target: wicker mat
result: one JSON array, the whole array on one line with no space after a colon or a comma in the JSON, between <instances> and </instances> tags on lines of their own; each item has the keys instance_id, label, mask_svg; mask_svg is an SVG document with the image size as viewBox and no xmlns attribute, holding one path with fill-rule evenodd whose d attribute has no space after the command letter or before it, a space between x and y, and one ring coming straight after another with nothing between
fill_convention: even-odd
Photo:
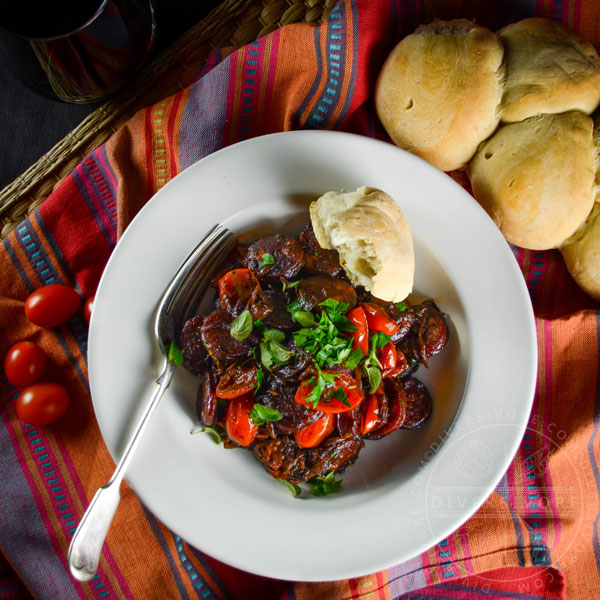
<instances>
[{"instance_id":1,"label":"wicker mat","mask_svg":"<svg viewBox=\"0 0 600 600\"><path fill-rule=\"evenodd\" d=\"M301 22L317 24L326 18L338 0L226 0L187 32L174 44L160 55L125 89L92 113L76 128L13 182L0 192L0 237L4 238L16 224L40 204L86 155L107 140L111 134L143 107L150 105L190 84L215 48L229 47L238 48L288 23Z\"/></svg>"}]
</instances>

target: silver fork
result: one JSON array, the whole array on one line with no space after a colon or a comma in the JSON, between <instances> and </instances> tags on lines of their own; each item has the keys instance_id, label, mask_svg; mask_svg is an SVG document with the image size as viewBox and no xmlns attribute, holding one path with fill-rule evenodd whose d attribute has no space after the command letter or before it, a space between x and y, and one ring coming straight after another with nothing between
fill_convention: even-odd
<instances>
[{"instance_id":1,"label":"silver fork","mask_svg":"<svg viewBox=\"0 0 600 600\"><path fill-rule=\"evenodd\" d=\"M158 385L145 408L141 417L126 446L113 474L108 483L97 491L81 520L71 541L68 554L69 567L73 576L80 581L89 581L96 573L103 544L120 500L120 486L131 458L153 413L172 379L176 366L168 357L169 344L176 340L176 335L187 319L194 315L214 270L222 256L233 244L233 233L221 225L216 225L191 253L181 266L159 301L154 322L154 334L162 356L162 368L156 381Z\"/></svg>"}]
</instances>

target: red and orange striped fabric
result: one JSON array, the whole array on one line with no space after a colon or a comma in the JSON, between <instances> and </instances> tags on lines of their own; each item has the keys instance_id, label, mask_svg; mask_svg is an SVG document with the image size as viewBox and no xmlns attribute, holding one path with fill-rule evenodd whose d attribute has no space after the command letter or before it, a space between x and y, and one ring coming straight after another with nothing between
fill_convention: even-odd
<instances>
[{"instance_id":1,"label":"red and orange striped fabric","mask_svg":"<svg viewBox=\"0 0 600 600\"><path fill-rule=\"evenodd\" d=\"M108 537L97 577L88 584L77 583L69 575L66 558L69 541L91 496L111 475L114 465L100 435L89 395L86 360L87 326L81 313L61 327L43 330L27 322L22 308L25 297L41 285L59 281L76 287L84 298L93 296L105 265L121 234L145 202L179 171L221 147L261 134L300 128L338 129L387 140L372 108L372 90L378 70L391 46L421 23L438 18L469 17L493 29L528 16L541 15L564 22L600 44L600 7L592 0L526 0L443 2L420 0L341 0L327 21L319 27L297 24L285 27L237 51L217 51L190 87L140 112L104 145L90 154L28 220L23 221L5 241L0 251L0 351L20 340L29 338L43 346L50 358L47 377L68 387L73 405L57 423L42 429L25 425L16 418L14 404L19 392L0 375L3 390L0 426L0 550L0 598L85 599L216 598L220 599L475 598L594 598L600 594L600 358L600 309L571 280L558 253L513 249L528 286L536 316L539 357L538 385L529 424L518 453L494 493L471 519L441 543L409 561L370 576L344 581L315 584L274 581L238 571L199 552L166 528L142 506L126 483L113 530L127 533Z\"/></svg>"}]
</instances>

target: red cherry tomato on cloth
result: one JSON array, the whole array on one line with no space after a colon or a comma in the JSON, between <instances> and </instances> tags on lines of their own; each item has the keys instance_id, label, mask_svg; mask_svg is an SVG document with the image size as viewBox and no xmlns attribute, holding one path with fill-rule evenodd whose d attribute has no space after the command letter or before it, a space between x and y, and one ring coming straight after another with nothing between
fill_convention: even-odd
<instances>
[{"instance_id":1,"label":"red cherry tomato on cloth","mask_svg":"<svg viewBox=\"0 0 600 600\"><path fill-rule=\"evenodd\" d=\"M22 387L28 386L39 380L45 369L47 361L46 355L43 349L32 341L22 341L13 345L9 350L5 357L4 364L4 369L6 377L11 384Z\"/></svg>"},{"instance_id":2,"label":"red cherry tomato on cloth","mask_svg":"<svg viewBox=\"0 0 600 600\"><path fill-rule=\"evenodd\" d=\"M363 308L365 312L369 330L374 333L380 331L391 336L399 330L399 325L394 320L389 317L384 308L373 303L361 303L359 306Z\"/></svg>"},{"instance_id":3,"label":"red cherry tomato on cloth","mask_svg":"<svg viewBox=\"0 0 600 600\"><path fill-rule=\"evenodd\" d=\"M323 392L315 408L312 402L307 401L315 386L313 382L307 381L300 385L295 395L295 401L308 407L326 413L339 413L351 410L361 402L363 396L357 381L352 377L348 375L325 369L322 373L338 375L335 379L335 384ZM345 392L348 405L334 397L334 393L340 388Z\"/></svg>"},{"instance_id":4,"label":"red cherry tomato on cloth","mask_svg":"<svg viewBox=\"0 0 600 600\"><path fill-rule=\"evenodd\" d=\"M18 418L24 422L36 426L44 426L50 424L61 416L67 409L70 402L67 390L61 384L45 382L47 383L36 383L24 389L17 399L15 408Z\"/></svg>"},{"instance_id":5,"label":"red cherry tomato on cloth","mask_svg":"<svg viewBox=\"0 0 600 600\"><path fill-rule=\"evenodd\" d=\"M246 394L229 400L227 405L225 419L225 428L230 439L240 445L245 447L250 445L255 439L258 427L249 416L254 406L255 400L252 394Z\"/></svg>"},{"instance_id":6,"label":"red cherry tomato on cloth","mask_svg":"<svg viewBox=\"0 0 600 600\"><path fill-rule=\"evenodd\" d=\"M368 325L364 309L362 307L358 306L347 313L347 317L357 328L357 330L349 333L353 338L353 350L360 348L364 355L367 356L369 352Z\"/></svg>"},{"instance_id":7,"label":"red cherry tomato on cloth","mask_svg":"<svg viewBox=\"0 0 600 600\"><path fill-rule=\"evenodd\" d=\"M33 323L41 327L49 328L64 324L76 313L81 303L81 297L74 288L61 284L51 284L42 287L34 291L25 301L25 313L28 319Z\"/></svg>"},{"instance_id":8,"label":"red cherry tomato on cloth","mask_svg":"<svg viewBox=\"0 0 600 600\"><path fill-rule=\"evenodd\" d=\"M335 427L335 417L333 413L327 413L314 422L295 433L295 438L298 445L303 448L312 448L317 446L332 432Z\"/></svg>"},{"instance_id":9,"label":"red cherry tomato on cloth","mask_svg":"<svg viewBox=\"0 0 600 600\"><path fill-rule=\"evenodd\" d=\"M83 311L84 317L89 325L89 322L90 324L92 309L93 311L94 297L89 297L85 302L83 307Z\"/></svg>"}]
</instances>

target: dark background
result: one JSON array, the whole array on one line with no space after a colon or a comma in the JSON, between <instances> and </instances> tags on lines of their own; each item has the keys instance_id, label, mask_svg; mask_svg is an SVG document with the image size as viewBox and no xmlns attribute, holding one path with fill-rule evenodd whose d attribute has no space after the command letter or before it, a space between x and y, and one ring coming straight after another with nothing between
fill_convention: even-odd
<instances>
[{"instance_id":1,"label":"dark background","mask_svg":"<svg viewBox=\"0 0 600 600\"><path fill-rule=\"evenodd\" d=\"M90 113L99 105L62 103L44 98L35 94L16 81L6 69L5 63L0 62L0 189L8 185L79 124ZM154 0L157 22L157 39L155 54L166 48L219 4L221 0Z\"/></svg>"}]
</instances>

